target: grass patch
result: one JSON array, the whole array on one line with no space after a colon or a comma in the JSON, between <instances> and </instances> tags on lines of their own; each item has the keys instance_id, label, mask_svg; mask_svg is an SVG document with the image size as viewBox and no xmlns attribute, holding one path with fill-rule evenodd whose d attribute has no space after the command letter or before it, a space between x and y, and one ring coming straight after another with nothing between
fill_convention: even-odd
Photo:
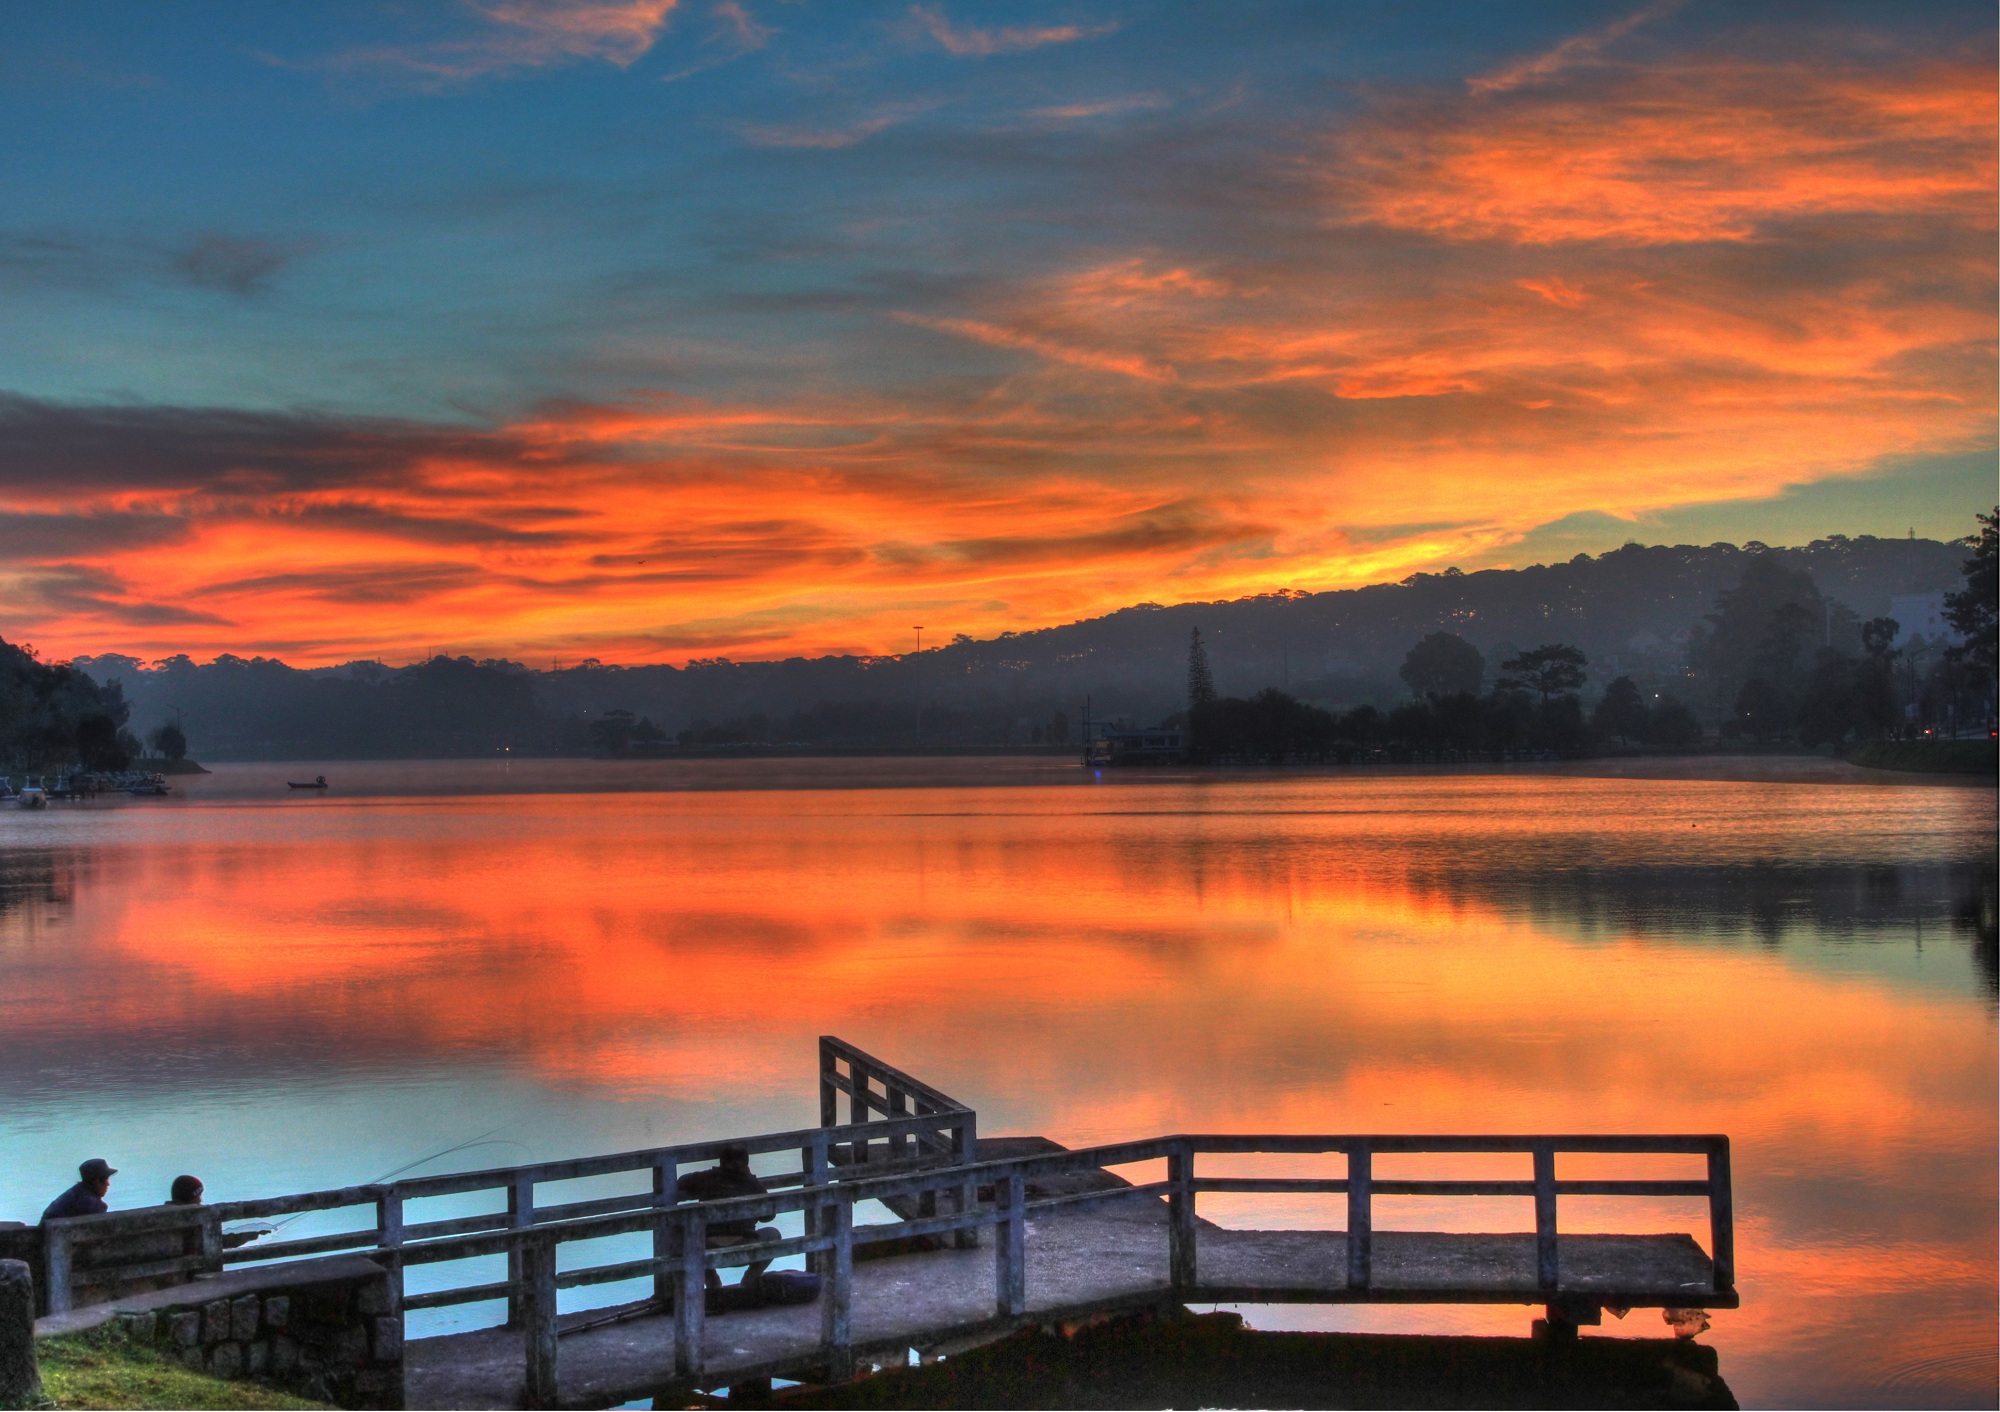
<instances>
[{"instance_id":1,"label":"grass patch","mask_svg":"<svg viewBox=\"0 0 2000 1412\"><path fill-rule=\"evenodd\" d=\"M1860 748L1850 757L1855 764L1876 769L1924 772L1994 775L2000 767L2000 754L1993 739L1981 740L1931 740L1874 742Z\"/></svg>"},{"instance_id":2,"label":"grass patch","mask_svg":"<svg viewBox=\"0 0 2000 1412\"><path fill-rule=\"evenodd\" d=\"M225 1380L188 1370L157 1347L130 1339L113 1324L77 1334L39 1340L35 1344L48 1405L60 1409L320 1409L329 1405L303 1399L251 1381Z\"/></svg>"}]
</instances>

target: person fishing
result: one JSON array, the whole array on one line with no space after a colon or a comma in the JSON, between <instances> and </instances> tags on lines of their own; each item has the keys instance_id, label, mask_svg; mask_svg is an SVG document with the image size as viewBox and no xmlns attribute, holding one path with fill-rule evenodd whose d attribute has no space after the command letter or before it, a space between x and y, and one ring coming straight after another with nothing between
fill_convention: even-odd
<instances>
[{"instance_id":1,"label":"person fishing","mask_svg":"<svg viewBox=\"0 0 2000 1412\"><path fill-rule=\"evenodd\" d=\"M190 1174L182 1174L174 1179L170 1187L168 1204L179 1206L199 1206L204 1204L205 1184L198 1178ZM268 1232L261 1229L222 1232L221 1242L225 1249L234 1249L257 1239Z\"/></svg>"},{"instance_id":2,"label":"person fishing","mask_svg":"<svg viewBox=\"0 0 2000 1412\"><path fill-rule=\"evenodd\" d=\"M47 1206L42 1214L42 1221L88 1215L103 1214L108 1211L107 1196L111 1178L118 1171L102 1158L91 1158L80 1164L78 1182L65 1191Z\"/></svg>"},{"instance_id":3,"label":"person fishing","mask_svg":"<svg viewBox=\"0 0 2000 1412\"><path fill-rule=\"evenodd\" d=\"M768 1194L767 1185L751 1170L747 1148L731 1144L719 1152L717 1166L679 1177L678 1190L683 1200L710 1201ZM708 1247L717 1248L782 1237L776 1227L760 1227L757 1220L775 1217L775 1206L752 1217L712 1221L706 1229ZM759 1288L770 1259L748 1263L739 1283L754 1291ZM713 1268L706 1270L706 1283L711 1290L723 1287L719 1273Z\"/></svg>"}]
</instances>

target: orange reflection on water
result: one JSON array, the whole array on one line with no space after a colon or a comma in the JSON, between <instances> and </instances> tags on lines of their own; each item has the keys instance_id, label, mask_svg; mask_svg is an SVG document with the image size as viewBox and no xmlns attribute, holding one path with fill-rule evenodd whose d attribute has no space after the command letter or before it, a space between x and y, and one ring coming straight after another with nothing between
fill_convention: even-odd
<instances>
[{"instance_id":1,"label":"orange reflection on water","mask_svg":"<svg viewBox=\"0 0 2000 1412\"><path fill-rule=\"evenodd\" d=\"M59 1031L82 1007L121 1032L310 1050L334 1068L360 1053L394 1071L451 1075L498 1064L574 1104L789 1102L797 1124L812 1122L812 1037L838 1032L973 1103L985 1132L1038 1131L1074 1143L1176 1131L1727 1132L1735 1142L1743 1310L1717 1316L1726 1372L1745 1399L1774 1400L1840 1377L1887 1397L1906 1373L1920 1389L1993 1360L1995 1019L1967 945L1944 926L1954 868L1986 848L1978 794L1628 780L1280 780L1229 788L965 789L324 800L306 808L228 807L159 813L77 875L67 937L89 966L14 972L8 1024ZM1570 1228L1707 1230L1699 1202L1588 1200L1568 1205ZM1525 1225L1525 1203L1385 1202L1380 1225ZM1337 1202L1205 1198L1204 1214L1230 1224L1340 1223ZM1519 1329L1520 1313L1430 1312L1392 1326ZM1871 867L1872 898L1894 882L1902 910L1862 911L1855 880ZM12 943L40 954L54 934L31 927ZM1926 1290L1921 1333L1897 1302ZM356 1153L347 1180L388 1164Z\"/></svg>"}]
</instances>

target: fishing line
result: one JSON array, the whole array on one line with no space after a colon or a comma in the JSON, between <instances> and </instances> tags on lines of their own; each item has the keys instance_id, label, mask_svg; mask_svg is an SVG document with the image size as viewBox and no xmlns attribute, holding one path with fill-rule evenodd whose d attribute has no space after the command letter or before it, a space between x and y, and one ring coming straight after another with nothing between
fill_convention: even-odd
<instances>
[{"instance_id":1,"label":"fishing line","mask_svg":"<svg viewBox=\"0 0 2000 1412\"><path fill-rule=\"evenodd\" d=\"M485 1146L510 1145L528 1152L527 1146L517 1140L496 1139L494 1135L516 1124L506 1123L470 1138L423 1155L374 1178L368 1185L378 1185L428 1163L457 1153ZM320 1213L308 1211L297 1213L280 1221L263 1226L264 1233L275 1233L304 1217Z\"/></svg>"}]
</instances>

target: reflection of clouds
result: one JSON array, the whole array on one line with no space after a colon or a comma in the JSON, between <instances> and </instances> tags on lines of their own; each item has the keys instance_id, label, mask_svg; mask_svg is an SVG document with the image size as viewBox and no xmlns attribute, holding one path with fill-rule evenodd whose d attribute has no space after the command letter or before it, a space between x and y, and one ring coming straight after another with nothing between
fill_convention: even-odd
<instances>
[{"instance_id":1,"label":"reflection of clouds","mask_svg":"<svg viewBox=\"0 0 2000 1412\"><path fill-rule=\"evenodd\" d=\"M1429 1067L1450 1092L1509 1055L1510 1083L1553 1087L1581 1045L1627 1050L1639 1106L1681 1071L1677 1053L1632 1046L1600 1004L1601 971L1659 1026L1719 1005L1754 1031L1757 1007L1775 1004L1833 1036L1872 1005L1917 1014L1951 996L1950 971L1912 990L1898 962L1918 925L1934 922L1942 957L1961 953L1949 919L1984 865L1951 861L1956 791L1884 792L1854 819L1840 809L1851 793L1704 785L1655 810L1656 789L1622 782L1570 781L1557 809L1540 802L1545 781L1341 781L1242 786L1222 812L1178 812L1179 787L1134 796L1147 812L1049 817L1011 810L1036 794L1004 792L971 817L905 818L951 807L949 794L730 795L715 818L713 796L607 796L578 835L564 796L511 796L405 838L369 808L320 814L328 835L290 842L235 836L182 856L125 857L82 902L90 942L122 953L103 1002L151 1029L181 1004L289 994L305 1007L298 1039L363 1026L411 1053L521 1052L556 1068L597 1065L595 1082L647 1085L667 1071L605 1069L595 1057L600 1035L625 1031L667 1048L763 1014L806 1029L854 1003L922 1027L925 1006L879 984L909 963L930 977L1007 977L982 1007L997 1030L1035 1017L1171 1013L1223 1063L1255 1065L1276 1034L1344 1071L1389 1066L1382 1088L1409 1087ZM1056 1092L1068 1053L1030 1041L1011 1072ZM1535 1010L1540 1040L1522 1047L1505 1038ZM1153 1022L1104 1042L1148 1046ZM1724 974L1759 996L1707 994ZM1733 838L1713 826L1732 814L1745 822ZM219 829L251 816L199 815ZM146 974L173 979L166 993L138 981ZM1815 969L1828 956L1858 975Z\"/></svg>"},{"instance_id":2,"label":"reflection of clouds","mask_svg":"<svg viewBox=\"0 0 2000 1412\"><path fill-rule=\"evenodd\" d=\"M66 908L73 900L76 881L74 861L68 854L12 846L0 848L0 915L30 910L40 907ZM21 778L17 775L14 782L17 789Z\"/></svg>"},{"instance_id":3,"label":"reflection of clouds","mask_svg":"<svg viewBox=\"0 0 2000 1412\"><path fill-rule=\"evenodd\" d=\"M807 1121L813 1036L839 1032L976 1103L984 1131L1040 1131L1074 1142L1172 1130L1725 1131L1735 1139L1745 1309L1718 1319L1715 1335L1747 1400L1795 1388L1872 1387L1878 1369L1976 1348L1991 1328L1995 1121L1991 1010L1946 920L1986 855L1982 793L1451 777L1065 791L945 789L465 798L434 805L390 797L278 815L254 804L114 817L148 844L24 856L0 896L65 897L61 950L24 948L18 912L0 929L0 1075L50 1074L149 1104L164 1090L284 1093L336 1073L436 1080L506 1071L582 1110L794 1099ZM1682 1229L1685 1203L1577 1203L1578 1227ZM1405 1223L1474 1219L1404 1203ZM1939 927L1919 957L1909 935L1917 920ZM1912 1300L1924 1309L1922 1335L1903 1336Z\"/></svg>"}]
</instances>

